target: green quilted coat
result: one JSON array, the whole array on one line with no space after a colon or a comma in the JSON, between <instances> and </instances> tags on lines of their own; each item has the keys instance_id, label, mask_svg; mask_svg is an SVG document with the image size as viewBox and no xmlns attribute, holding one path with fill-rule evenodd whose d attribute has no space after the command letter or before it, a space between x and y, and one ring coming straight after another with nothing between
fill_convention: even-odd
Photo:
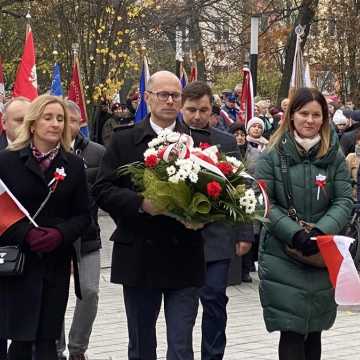
<instances>
[{"instance_id":1,"label":"green quilted coat","mask_svg":"<svg viewBox=\"0 0 360 360\"><path fill-rule=\"evenodd\" d=\"M259 258L260 296L263 309L265 323L268 331L292 331L302 334L329 329L334 323L336 316L336 305L334 299L334 291L330 283L327 270L315 268L301 263L288 256L284 251L286 245L292 245L292 238L301 228L297 223L287 216L287 205L282 178L280 171L280 160L277 150L273 149L263 154L257 163L257 178L265 180L271 205L269 221L264 227L260 241ZM285 134L282 142L284 151L288 157L289 173L294 201L299 217L309 223L314 223L318 229L327 234L338 234L342 229L350 216L352 205L352 196L351 183L343 155L340 149L335 131L332 135L331 146L328 153L320 159L316 159L317 145L307 153L298 148L290 134ZM326 175L326 184L318 199L315 179L318 174Z\"/></svg>"}]
</instances>

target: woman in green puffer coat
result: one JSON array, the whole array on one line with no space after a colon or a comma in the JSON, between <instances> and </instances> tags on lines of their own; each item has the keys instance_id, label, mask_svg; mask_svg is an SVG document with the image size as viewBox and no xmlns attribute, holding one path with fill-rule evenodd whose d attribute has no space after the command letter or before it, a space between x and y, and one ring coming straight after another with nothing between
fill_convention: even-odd
<instances>
[{"instance_id":1,"label":"woman in green puffer coat","mask_svg":"<svg viewBox=\"0 0 360 360\"><path fill-rule=\"evenodd\" d=\"M280 331L279 360L317 360L321 358L321 331L329 329L333 325L336 315L336 305L334 299L334 290L331 285L327 270L307 265L288 255L286 247L294 248L306 256L314 255L319 251L316 242L310 238L320 234L338 234L347 223L352 208L351 183L344 158L339 146L338 139L329 122L327 103L322 94L316 89L304 88L297 90L290 102L284 121L272 138L267 152L257 162L257 178L266 181L268 195L271 203L269 222L265 224L260 242L259 259L260 295L267 331ZM292 199L289 204L281 171L280 151L286 160L288 172L285 176ZM299 219L310 225L311 231L288 216L288 210L291 203L294 205ZM319 190L318 185L319 175L326 176Z\"/></svg>"}]
</instances>

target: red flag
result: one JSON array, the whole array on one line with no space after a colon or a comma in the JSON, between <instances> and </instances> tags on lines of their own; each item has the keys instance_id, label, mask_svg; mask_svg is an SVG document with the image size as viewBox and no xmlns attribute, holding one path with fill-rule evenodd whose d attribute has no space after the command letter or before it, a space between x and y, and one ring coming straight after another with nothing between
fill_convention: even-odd
<instances>
[{"instance_id":1,"label":"red flag","mask_svg":"<svg viewBox=\"0 0 360 360\"><path fill-rule=\"evenodd\" d=\"M0 220L0 236L10 227L15 223L26 216L26 215L18 206L14 200L14 197L3 182L2 182L0 178L0 215L1 213Z\"/></svg>"},{"instance_id":2,"label":"red flag","mask_svg":"<svg viewBox=\"0 0 360 360\"><path fill-rule=\"evenodd\" d=\"M5 82L3 70L2 61L1 56L0 59L0 134L2 131L2 124L1 120L3 112L4 107L3 105L5 97Z\"/></svg>"},{"instance_id":3,"label":"red flag","mask_svg":"<svg viewBox=\"0 0 360 360\"><path fill-rule=\"evenodd\" d=\"M254 102L253 83L251 73L248 68L244 67L243 70L243 80L240 104L239 120L246 126L247 122L254 116Z\"/></svg>"},{"instance_id":4,"label":"red flag","mask_svg":"<svg viewBox=\"0 0 360 360\"><path fill-rule=\"evenodd\" d=\"M191 67L190 73L189 82L197 81L198 74L197 73L197 66L196 62L192 62Z\"/></svg>"},{"instance_id":5,"label":"red flag","mask_svg":"<svg viewBox=\"0 0 360 360\"><path fill-rule=\"evenodd\" d=\"M35 51L33 38L33 34L30 26L28 26L28 30L26 36L25 44L21 61L17 71L16 78L14 86L13 95L14 97L23 96L31 100L32 100L38 96L37 83L36 67L35 56Z\"/></svg>"},{"instance_id":6,"label":"red flag","mask_svg":"<svg viewBox=\"0 0 360 360\"><path fill-rule=\"evenodd\" d=\"M75 58L72 73L72 77L69 88L68 93L68 99L73 101L74 102L80 107L81 113L81 123L83 124L87 123L87 116L86 107L83 89L81 81L80 73L80 69L79 62L77 56L75 56Z\"/></svg>"},{"instance_id":7,"label":"red flag","mask_svg":"<svg viewBox=\"0 0 360 360\"><path fill-rule=\"evenodd\" d=\"M360 305L360 278L348 248L354 239L345 236L329 235L324 235L322 236L317 236L316 239L321 254L328 270L330 280L335 290L335 300L338 305Z\"/></svg>"}]
</instances>

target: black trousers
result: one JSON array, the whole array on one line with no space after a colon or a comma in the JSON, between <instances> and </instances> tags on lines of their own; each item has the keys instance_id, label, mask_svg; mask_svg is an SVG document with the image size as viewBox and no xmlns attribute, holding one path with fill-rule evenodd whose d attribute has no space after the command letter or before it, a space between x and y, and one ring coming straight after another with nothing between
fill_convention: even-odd
<instances>
[{"instance_id":1,"label":"black trousers","mask_svg":"<svg viewBox=\"0 0 360 360\"><path fill-rule=\"evenodd\" d=\"M279 346L279 360L321 360L321 332L314 332L310 333L306 336L293 332L287 331L289 332L281 332Z\"/></svg>"},{"instance_id":2,"label":"black trousers","mask_svg":"<svg viewBox=\"0 0 360 360\"><path fill-rule=\"evenodd\" d=\"M0 360L6 360L7 358L7 340L5 339L0 339Z\"/></svg>"},{"instance_id":3,"label":"black trousers","mask_svg":"<svg viewBox=\"0 0 360 360\"><path fill-rule=\"evenodd\" d=\"M8 353L8 360L57 360L56 341L55 339L53 340L40 340L35 342L12 341Z\"/></svg>"},{"instance_id":4,"label":"black trousers","mask_svg":"<svg viewBox=\"0 0 360 360\"><path fill-rule=\"evenodd\" d=\"M128 360L157 360L156 349L157 345L156 336L156 323L161 306L162 300L164 298L164 309L167 332L167 360L194 360L192 344L192 333L196 318L198 306L198 288L168 289L152 289L123 286L124 299L126 312L129 337L128 354Z\"/></svg>"}]
</instances>

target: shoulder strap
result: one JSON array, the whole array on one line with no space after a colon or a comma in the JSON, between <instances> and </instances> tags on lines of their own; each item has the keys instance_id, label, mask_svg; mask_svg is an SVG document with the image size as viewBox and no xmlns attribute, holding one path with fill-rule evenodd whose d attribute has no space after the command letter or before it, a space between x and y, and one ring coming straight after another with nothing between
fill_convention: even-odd
<instances>
[{"instance_id":1,"label":"shoulder strap","mask_svg":"<svg viewBox=\"0 0 360 360\"><path fill-rule=\"evenodd\" d=\"M286 154L284 153L283 148L281 142L278 146L278 150L280 159L280 170L283 182L284 189L287 201L288 211L288 216L294 220L298 222L300 221L299 217L298 217L296 209L294 205L293 196L291 192L291 182L289 174L288 162L288 158Z\"/></svg>"}]
</instances>

